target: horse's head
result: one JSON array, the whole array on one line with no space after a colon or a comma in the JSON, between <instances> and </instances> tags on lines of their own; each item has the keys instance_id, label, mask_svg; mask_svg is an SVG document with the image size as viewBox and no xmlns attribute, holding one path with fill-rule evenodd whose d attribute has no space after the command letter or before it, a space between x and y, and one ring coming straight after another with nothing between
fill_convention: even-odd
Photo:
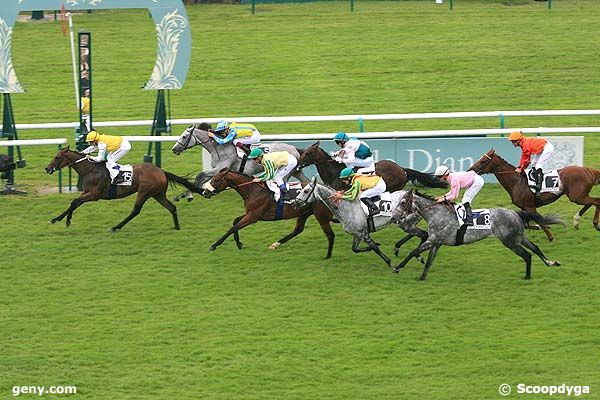
<instances>
[{"instance_id":1,"label":"horse's head","mask_svg":"<svg viewBox=\"0 0 600 400\"><path fill-rule=\"evenodd\" d=\"M58 170L67 166L71 164L71 162L68 156L69 152L69 145L66 148L59 150L52 160L45 169L46 173L51 174Z\"/></svg>"},{"instance_id":2,"label":"horse's head","mask_svg":"<svg viewBox=\"0 0 600 400\"><path fill-rule=\"evenodd\" d=\"M231 180L230 175L233 173L227 168L222 168L217 174L212 177L210 181L205 183L202 187L203 191L203 197L209 198L225 190L229 187L233 187L237 184Z\"/></svg>"},{"instance_id":3,"label":"horse's head","mask_svg":"<svg viewBox=\"0 0 600 400\"><path fill-rule=\"evenodd\" d=\"M310 146L306 149L304 151L298 160L298 168L299 170L310 165L318 163L320 154L323 150L319 147L320 141L317 142Z\"/></svg>"},{"instance_id":4,"label":"horse's head","mask_svg":"<svg viewBox=\"0 0 600 400\"><path fill-rule=\"evenodd\" d=\"M177 155L181 154L182 152L199 144L205 143L209 141L208 131L211 127L210 124L204 123L199 124L195 124L185 129L176 142L172 149L173 153Z\"/></svg>"},{"instance_id":5,"label":"horse's head","mask_svg":"<svg viewBox=\"0 0 600 400\"><path fill-rule=\"evenodd\" d=\"M317 185L317 178L313 177L310 183L306 184L297 196L292 205L296 208L300 208L304 206L309 203L313 202L315 200L314 191Z\"/></svg>"},{"instance_id":6,"label":"horse's head","mask_svg":"<svg viewBox=\"0 0 600 400\"><path fill-rule=\"evenodd\" d=\"M406 217L414 212L413 207L413 189L410 189L401 199L398 204L397 208L395 209L391 219L392 222L397 224L401 222Z\"/></svg>"},{"instance_id":7,"label":"horse's head","mask_svg":"<svg viewBox=\"0 0 600 400\"><path fill-rule=\"evenodd\" d=\"M471 166L468 170L473 171L480 175L493 172L493 160L496 156L495 150L491 148L491 150L483 154L481 158Z\"/></svg>"}]
</instances>

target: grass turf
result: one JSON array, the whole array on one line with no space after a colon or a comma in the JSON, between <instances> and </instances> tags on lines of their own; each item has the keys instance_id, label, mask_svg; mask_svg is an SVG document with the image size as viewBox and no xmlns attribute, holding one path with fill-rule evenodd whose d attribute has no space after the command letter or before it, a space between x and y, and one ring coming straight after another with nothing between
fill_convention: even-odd
<instances>
[{"instance_id":1,"label":"grass turf","mask_svg":"<svg viewBox=\"0 0 600 400\"><path fill-rule=\"evenodd\" d=\"M462 248L442 248L427 282L415 282L422 266L414 261L398 276L392 275L374 254L351 254L351 239L338 227L333 259L324 261L325 238L312 217L304 234L272 253L266 247L292 229L294 222L259 223L240 232L246 248L239 252L231 239L213 253L207 249L242 211L240 199L234 193L177 204L183 231L173 232L170 214L152 201L119 235L107 232L130 211L133 199L87 204L75 212L72 228L45 223L64 209L76 194L44 195L36 191L57 181L42 173L55 148L24 148L29 167L17 171L17 182L31 193L26 197L0 198L2 250L0 304L1 398L10 398L12 385L77 385L77 397L95 399L201 398L290 399L323 398L498 399L498 384L591 385L592 398L598 398L598 293L600 278L593 252L599 234L591 228L591 210L582 220L582 230L556 227L556 242L548 243L539 231L528 234L550 258L562 261L563 268L547 268L534 258L532 282L523 281L524 263L493 239ZM343 2L259 6L253 17L248 6L204 5L188 8L194 39L193 59L185 89L172 93L173 118L210 116L285 115L598 108L596 44L600 38L596 25L600 9L594 1L554 1L552 12L543 3L456 1L454 12L429 2L360 2L353 14ZM77 27L93 31L95 120L151 119L155 93L139 91L152 69L155 47L152 23L144 11L110 11L75 15ZM14 65L28 93L13 96L17 123L75 120L69 68L68 44L57 23L18 23L14 32ZM367 130L496 127L497 120L460 120L367 122ZM598 126L598 117L508 118L509 126ZM275 123L258 126L264 133L356 130L355 124ZM199 151L178 156L164 154L164 168L182 174L199 169ZM477 199L478 206L512 206L502 188L487 185ZM585 164L599 168L600 139L586 137ZM579 208L563 199L542 210L561 214L567 222ZM402 233L393 227L374 235L388 253ZM72 137L72 131L19 131L21 138ZM107 133L144 134L139 128L106 129ZM125 161L137 162L145 149L138 144Z\"/></svg>"}]
</instances>

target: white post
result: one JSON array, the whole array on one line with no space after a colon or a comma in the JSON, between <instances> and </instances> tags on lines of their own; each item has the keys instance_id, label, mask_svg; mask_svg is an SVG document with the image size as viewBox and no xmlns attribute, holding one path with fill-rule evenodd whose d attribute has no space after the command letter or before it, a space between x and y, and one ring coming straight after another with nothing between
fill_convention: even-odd
<instances>
[{"instance_id":1,"label":"white post","mask_svg":"<svg viewBox=\"0 0 600 400\"><path fill-rule=\"evenodd\" d=\"M70 40L71 52L72 60L73 74L75 94L77 112L80 108L80 97L78 84L77 63L76 65L75 51L74 34L72 18L72 13L69 12L65 15L69 18Z\"/></svg>"}]
</instances>

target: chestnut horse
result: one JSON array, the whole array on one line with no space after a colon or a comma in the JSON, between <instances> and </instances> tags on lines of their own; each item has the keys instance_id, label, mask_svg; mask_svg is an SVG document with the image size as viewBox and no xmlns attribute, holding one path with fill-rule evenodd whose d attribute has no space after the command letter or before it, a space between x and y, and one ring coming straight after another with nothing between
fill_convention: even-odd
<instances>
[{"instance_id":1,"label":"chestnut horse","mask_svg":"<svg viewBox=\"0 0 600 400\"><path fill-rule=\"evenodd\" d=\"M470 169L479 174L493 173L506 191L510 194L512 203L527 212L536 212L536 208L554 202L564 194L571 202L584 206L573 218L574 228L579 229L579 218L594 204L596 208L593 221L594 227L599 231L600 199L589 195L594 185L598 185L600 181L600 171L591 168L575 166L568 166L558 170L561 183L559 193L541 193L540 203L536 204L535 194L529 188L527 179L524 173L518 174L514 172L516 167L512 165L497 154L493 148L480 158ZM549 241L553 239L552 235L546 227L542 227L547 234Z\"/></svg>"},{"instance_id":2,"label":"chestnut horse","mask_svg":"<svg viewBox=\"0 0 600 400\"><path fill-rule=\"evenodd\" d=\"M258 221L275 221L276 205L273 194L263 182L253 183L253 177L223 168L208 182L203 187L205 196L209 197L232 187L244 200L245 213L233 220L233 226L209 248L213 251L224 242L232 233L238 249L242 249L242 244L239 239L239 230ZM328 240L328 248L326 258L331 258L335 235L330 225L333 218L332 212L322 202L315 202L296 209L290 204L284 204L282 219L297 218L296 228L291 233L271 245L270 249L275 249L299 234L303 231L306 221L310 215L314 214Z\"/></svg>"},{"instance_id":3,"label":"chestnut horse","mask_svg":"<svg viewBox=\"0 0 600 400\"><path fill-rule=\"evenodd\" d=\"M414 182L416 181L425 186L433 188L447 188L448 184L433 175L402 167L393 161L389 160L382 160L375 163L375 173L384 179L387 187L387 191L392 192L403 189L408 181ZM345 168L345 164L336 162L326 151L319 147L320 142L318 141L303 151L298 160L298 170L311 165L315 164L319 175L324 182L336 190L345 189L343 182L339 177L341 170Z\"/></svg>"},{"instance_id":4,"label":"chestnut horse","mask_svg":"<svg viewBox=\"0 0 600 400\"><path fill-rule=\"evenodd\" d=\"M72 201L70 207L60 215L51 219L49 223L54 223L61 220L67 215L66 226L70 226L73 211L85 202L96 201L101 199L108 200L126 197L137 192L137 197L132 212L120 223L112 228L113 232L118 230L139 214L145 202L152 197L172 214L175 229L180 229L175 205L168 201L166 194L168 184L180 184L197 193L202 192L185 178L174 175L148 163L133 166L132 186L118 185L111 190L109 173L104 163L96 163L87 159L85 155L68 149L68 147L59 151L45 169L48 175L69 165L82 177L83 191L80 196Z\"/></svg>"}]
</instances>

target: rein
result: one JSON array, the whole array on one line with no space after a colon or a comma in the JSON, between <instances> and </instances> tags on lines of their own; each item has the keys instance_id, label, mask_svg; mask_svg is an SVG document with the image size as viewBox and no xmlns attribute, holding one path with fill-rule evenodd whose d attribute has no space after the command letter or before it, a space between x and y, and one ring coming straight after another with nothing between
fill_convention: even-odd
<instances>
[{"instance_id":1,"label":"rein","mask_svg":"<svg viewBox=\"0 0 600 400\"><path fill-rule=\"evenodd\" d=\"M59 169L70 167L84 160L87 160L87 157L83 157L79 159L64 166L59 168L56 168L56 170L61 170Z\"/></svg>"}]
</instances>

